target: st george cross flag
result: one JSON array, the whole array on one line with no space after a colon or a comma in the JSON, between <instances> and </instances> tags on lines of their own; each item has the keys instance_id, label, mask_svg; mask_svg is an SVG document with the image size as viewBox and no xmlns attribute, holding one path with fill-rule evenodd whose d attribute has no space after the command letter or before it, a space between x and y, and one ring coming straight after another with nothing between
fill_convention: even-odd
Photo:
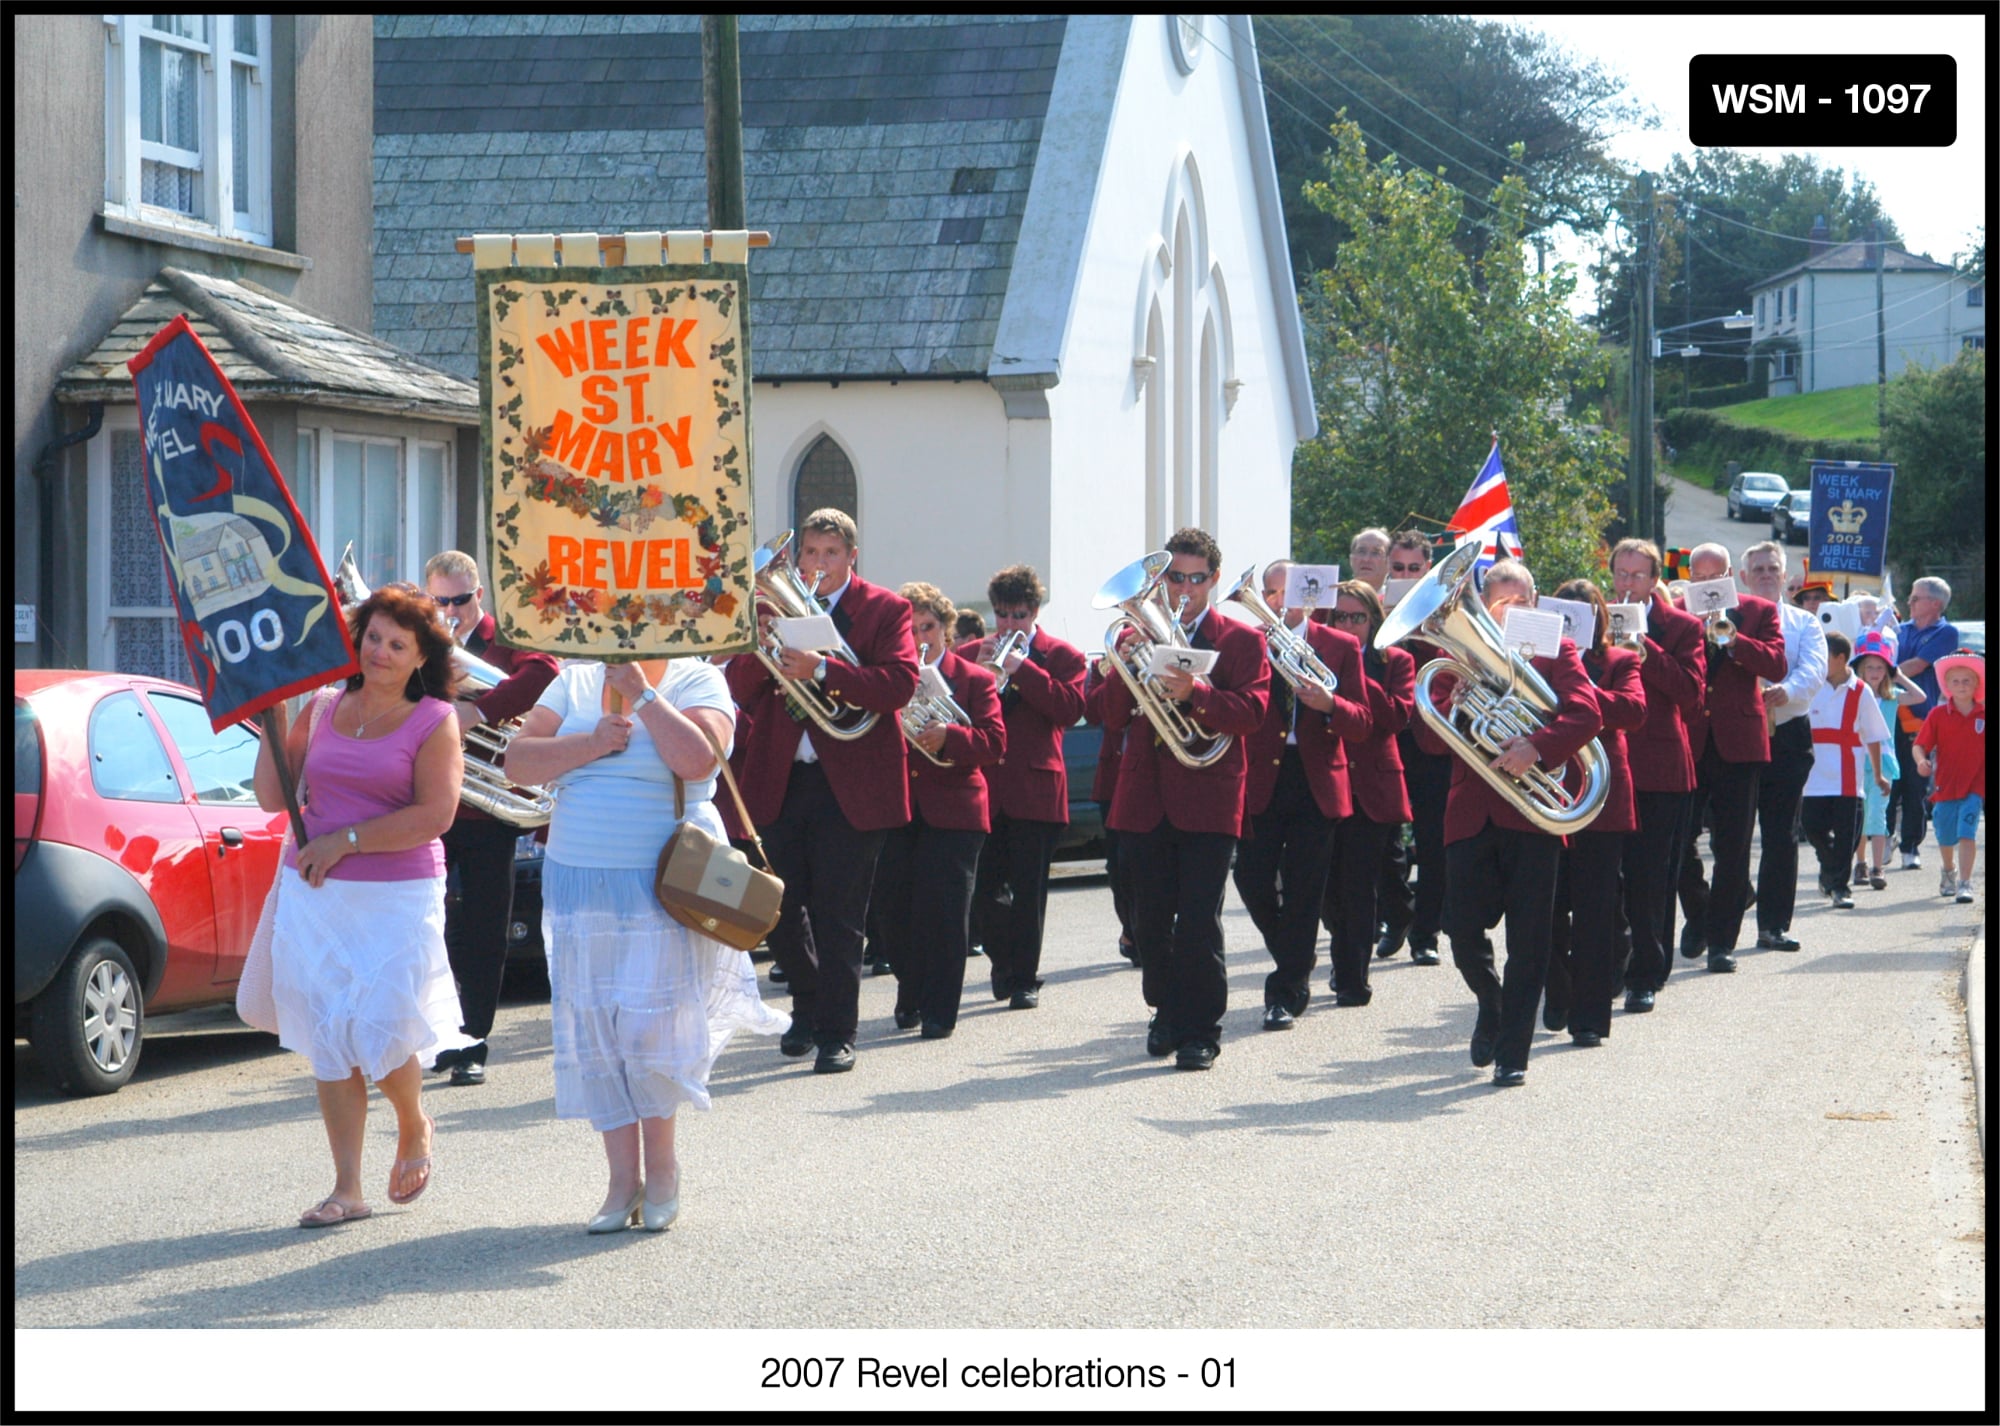
<instances>
[{"instance_id":1,"label":"st george cross flag","mask_svg":"<svg viewBox=\"0 0 2000 1426\"><path fill-rule=\"evenodd\" d=\"M1486 570L1500 558L1521 558L1522 548L1496 437L1488 458L1476 477L1450 523L1450 528L1461 536L1476 535L1482 539L1482 550L1475 567L1476 576L1482 580Z\"/></svg>"}]
</instances>

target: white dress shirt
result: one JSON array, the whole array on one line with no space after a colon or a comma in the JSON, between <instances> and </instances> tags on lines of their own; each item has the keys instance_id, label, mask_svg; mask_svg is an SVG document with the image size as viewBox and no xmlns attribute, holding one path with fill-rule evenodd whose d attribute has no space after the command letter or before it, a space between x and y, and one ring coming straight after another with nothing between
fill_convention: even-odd
<instances>
[{"instance_id":1,"label":"white dress shirt","mask_svg":"<svg viewBox=\"0 0 2000 1426\"><path fill-rule=\"evenodd\" d=\"M1827 646L1821 621L1817 615L1788 603L1778 603L1788 673L1781 683L1764 685L1767 690L1775 687L1786 693L1786 702L1776 713L1772 724L1774 728L1807 715L1813 700L1825 683L1827 668Z\"/></svg>"},{"instance_id":2,"label":"white dress shirt","mask_svg":"<svg viewBox=\"0 0 2000 1426\"><path fill-rule=\"evenodd\" d=\"M816 750L813 746L809 732L802 732L799 744L795 754L795 762L806 763L814 763L819 760ZM818 597L826 613L830 615L852 581L852 574L838 589L827 595Z\"/></svg>"}]
</instances>

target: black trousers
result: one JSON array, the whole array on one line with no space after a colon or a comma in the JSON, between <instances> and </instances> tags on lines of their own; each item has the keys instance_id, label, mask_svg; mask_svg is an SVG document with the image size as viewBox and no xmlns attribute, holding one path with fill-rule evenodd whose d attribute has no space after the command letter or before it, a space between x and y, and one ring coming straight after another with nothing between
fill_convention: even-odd
<instances>
[{"instance_id":1,"label":"black trousers","mask_svg":"<svg viewBox=\"0 0 2000 1426\"><path fill-rule=\"evenodd\" d=\"M1626 969L1627 990L1659 990L1671 972L1675 950L1672 932L1672 903L1678 865L1688 842L1685 827L1690 798L1686 793L1637 791L1634 795L1638 830L1625 836L1622 868L1632 951Z\"/></svg>"},{"instance_id":2,"label":"black trousers","mask_svg":"<svg viewBox=\"0 0 2000 1426\"><path fill-rule=\"evenodd\" d=\"M991 815L992 829L979 858L976 898L982 905L980 916L995 998L1004 998L1017 991L1038 989L1042 983L1038 974L1045 919L1049 864L1062 827L1056 823L1007 818L996 812Z\"/></svg>"},{"instance_id":3,"label":"black trousers","mask_svg":"<svg viewBox=\"0 0 2000 1426\"><path fill-rule=\"evenodd\" d=\"M1697 785L1707 793L1713 866L1702 929L1711 955L1735 951L1750 893L1750 857L1752 830L1763 763L1734 763L1719 756L1712 738L1697 766Z\"/></svg>"},{"instance_id":4,"label":"black trousers","mask_svg":"<svg viewBox=\"0 0 2000 1426\"><path fill-rule=\"evenodd\" d=\"M1444 819L1453 769L1453 754L1429 754L1414 748L1413 743L1404 746L1405 781L1411 804L1414 845L1409 856L1414 872L1408 915L1398 919L1399 902L1385 903L1383 917L1394 931L1407 927L1410 945L1436 948L1443 921L1448 885L1448 859L1444 843Z\"/></svg>"},{"instance_id":5,"label":"black trousers","mask_svg":"<svg viewBox=\"0 0 2000 1426\"><path fill-rule=\"evenodd\" d=\"M1771 740L1771 760L1760 777L1757 797L1760 854L1756 886L1756 919L1759 933L1779 933L1789 929L1795 904L1798 878L1798 843L1796 835L1804 786L1814 764L1809 719L1800 716L1775 728Z\"/></svg>"},{"instance_id":6,"label":"black trousers","mask_svg":"<svg viewBox=\"0 0 2000 1426\"><path fill-rule=\"evenodd\" d=\"M1504 828L1489 823L1475 836L1448 846L1448 892L1443 930L1450 940L1453 960L1483 1009L1496 1005L1499 1012L1496 1066L1505 1069L1525 1069L1546 977L1561 838ZM1505 918L1507 958L1503 980L1496 972L1492 942L1485 934Z\"/></svg>"},{"instance_id":7,"label":"black trousers","mask_svg":"<svg viewBox=\"0 0 2000 1426\"><path fill-rule=\"evenodd\" d=\"M1861 798L1833 796L1803 798L1801 816L1806 835L1817 856L1821 881L1839 893L1849 893L1855 849L1856 812Z\"/></svg>"},{"instance_id":8,"label":"black trousers","mask_svg":"<svg viewBox=\"0 0 2000 1426\"><path fill-rule=\"evenodd\" d=\"M1387 845L1399 839L1400 824L1374 822L1357 813L1334 824L1332 853L1327 879L1323 912L1330 931L1331 984L1338 998L1365 1004L1371 997L1369 975L1378 919L1377 894L1382 883L1377 871Z\"/></svg>"},{"instance_id":9,"label":"black trousers","mask_svg":"<svg viewBox=\"0 0 2000 1426\"><path fill-rule=\"evenodd\" d=\"M1316 963L1318 925L1336 823L1321 812L1312 795L1297 748L1289 745L1282 756L1278 779L1266 810L1249 818L1248 834L1237 844L1233 883L1275 964L1264 986L1264 1004L1281 1006L1294 1015L1302 1014L1310 998L1310 977Z\"/></svg>"},{"instance_id":10,"label":"black trousers","mask_svg":"<svg viewBox=\"0 0 2000 1426\"><path fill-rule=\"evenodd\" d=\"M1124 943L1136 945L1132 901L1130 856L1125 850L1124 835L1108 827L1110 804L1106 801L1097 804L1104 827L1106 873L1112 894L1115 913Z\"/></svg>"},{"instance_id":11,"label":"black trousers","mask_svg":"<svg viewBox=\"0 0 2000 1426\"><path fill-rule=\"evenodd\" d=\"M898 984L897 1011L917 1011L924 1020L952 1029L958 1014L970 939L970 914L976 869L985 832L931 827L918 811L909 826L888 831L884 839L870 905L870 918L876 925L880 952L891 962Z\"/></svg>"},{"instance_id":12,"label":"black trousers","mask_svg":"<svg viewBox=\"0 0 2000 1426\"><path fill-rule=\"evenodd\" d=\"M1897 835L1898 848L1905 853L1917 851L1924 842L1929 820L1929 779L1917 772L1913 750L1913 735L1903 730L1899 716L1895 722L1895 749L1900 773L1886 807L1886 826L1890 834Z\"/></svg>"},{"instance_id":13,"label":"black trousers","mask_svg":"<svg viewBox=\"0 0 2000 1426\"><path fill-rule=\"evenodd\" d=\"M1236 839L1223 833L1181 831L1165 818L1150 832L1125 834L1125 849L1132 854L1137 940L1141 955L1142 993L1146 1003L1161 1012L1176 1048L1198 1041L1219 1047L1221 1022L1227 1006L1227 979L1221 909Z\"/></svg>"},{"instance_id":14,"label":"black trousers","mask_svg":"<svg viewBox=\"0 0 2000 1426\"><path fill-rule=\"evenodd\" d=\"M484 1062L504 976L514 883L514 856L521 829L496 819L460 817L442 836L447 869L458 871L459 896L446 917L445 934L448 957L457 986L463 1019L461 1031L481 1042L455 1054L454 1062Z\"/></svg>"},{"instance_id":15,"label":"black trousers","mask_svg":"<svg viewBox=\"0 0 2000 1426\"><path fill-rule=\"evenodd\" d=\"M1621 903L1620 875L1627 834L1585 832L1571 835L1559 861L1546 992L1548 1005L1568 1009L1570 1027L1609 1037L1616 967L1623 950L1619 926Z\"/></svg>"},{"instance_id":16,"label":"black trousers","mask_svg":"<svg viewBox=\"0 0 2000 1426\"><path fill-rule=\"evenodd\" d=\"M781 917L767 940L792 992L794 1026L812 1030L819 1045L853 1044L857 1027L862 945L867 907L878 857L887 833L882 830L859 832L849 824L821 767L816 762L793 765L780 815L761 833L774 870L786 882Z\"/></svg>"}]
</instances>

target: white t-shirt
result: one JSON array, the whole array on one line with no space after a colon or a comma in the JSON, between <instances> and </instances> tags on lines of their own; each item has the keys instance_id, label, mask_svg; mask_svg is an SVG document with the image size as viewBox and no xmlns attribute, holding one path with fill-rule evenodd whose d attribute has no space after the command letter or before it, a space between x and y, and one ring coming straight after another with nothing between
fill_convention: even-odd
<instances>
[{"instance_id":1,"label":"white t-shirt","mask_svg":"<svg viewBox=\"0 0 2000 1426\"><path fill-rule=\"evenodd\" d=\"M1877 696L1852 672L1841 685L1823 683L1810 704L1809 717L1814 734L1813 750L1814 764L1803 791L1806 797L1864 796L1871 779L1866 744L1887 742L1889 736ZM1850 699L1855 699L1852 733L1859 739L1858 744L1822 738L1822 732L1836 732L1846 725ZM1843 777L1843 759L1854 769L1851 780Z\"/></svg>"},{"instance_id":2,"label":"white t-shirt","mask_svg":"<svg viewBox=\"0 0 2000 1426\"><path fill-rule=\"evenodd\" d=\"M625 869L654 866L663 843L674 827L673 774L659 756L642 716L634 714L627 749L590 761L556 779L557 803L549 831L547 857L567 865ZM562 668L537 703L560 716L557 736L591 732L601 718L605 668L601 662L578 662ZM672 659L658 687L659 698L679 709L716 708L735 714L722 670L699 658ZM713 796L715 777L684 784L689 814Z\"/></svg>"}]
</instances>

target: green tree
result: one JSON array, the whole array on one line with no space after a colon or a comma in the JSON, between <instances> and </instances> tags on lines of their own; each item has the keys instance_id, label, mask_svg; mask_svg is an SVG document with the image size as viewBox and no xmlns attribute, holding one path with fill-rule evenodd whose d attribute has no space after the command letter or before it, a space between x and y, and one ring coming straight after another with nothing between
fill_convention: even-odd
<instances>
[{"instance_id":1,"label":"green tree","mask_svg":"<svg viewBox=\"0 0 2000 1426\"><path fill-rule=\"evenodd\" d=\"M1928 370L1912 366L1889 384L1883 438L1888 457L1898 466L1887 556L1898 577L1898 593L1906 594L1912 580L1924 574L1941 574L1954 585L1953 614L1983 615L1987 502L1986 459L1986 362L1984 350L1967 349L1950 365Z\"/></svg>"},{"instance_id":2,"label":"green tree","mask_svg":"<svg viewBox=\"0 0 2000 1426\"><path fill-rule=\"evenodd\" d=\"M1564 303L1574 283L1566 269L1543 277L1531 271L1522 235L1530 196L1519 178L1507 178L1491 194L1494 231L1482 257L1470 259L1452 243L1461 217L1458 192L1428 173L1406 171L1392 159L1372 164L1357 126L1336 123L1323 181L1307 185L1309 200L1349 232L1332 269L1315 276L1303 300L1322 430L1298 449L1294 467L1294 548L1301 558L1338 562L1355 530L1416 516L1442 523L1451 517L1497 432L1528 560L1545 586L1602 568L1602 532L1612 511L1608 493L1622 478L1617 440L1564 414L1573 387L1604 378L1595 336L1570 317Z\"/></svg>"}]
</instances>

